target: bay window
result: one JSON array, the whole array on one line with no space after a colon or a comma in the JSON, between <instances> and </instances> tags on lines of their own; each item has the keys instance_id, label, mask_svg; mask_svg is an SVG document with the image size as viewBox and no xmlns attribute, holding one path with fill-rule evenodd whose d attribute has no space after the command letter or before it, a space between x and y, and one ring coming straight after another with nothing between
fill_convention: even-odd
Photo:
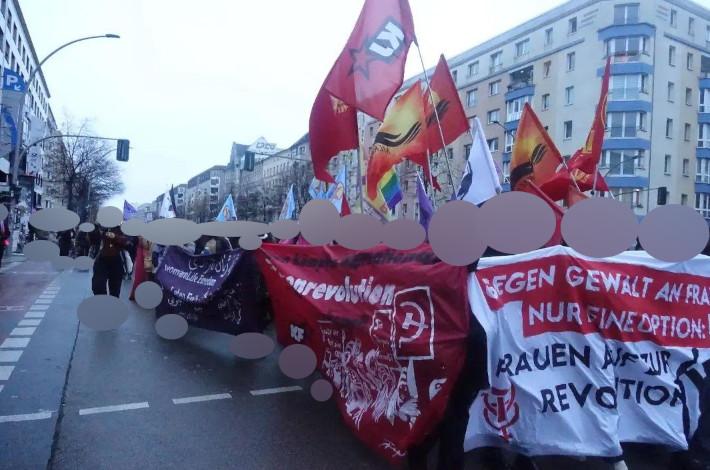
<instances>
[{"instance_id":1,"label":"bay window","mask_svg":"<svg viewBox=\"0 0 710 470\"><path fill-rule=\"evenodd\" d=\"M642 188L610 188L610 191L613 195L616 200L628 205L631 207L641 207L641 198Z\"/></svg>"},{"instance_id":2,"label":"bay window","mask_svg":"<svg viewBox=\"0 0 710 470\"><path fill-rule=\"evenodd\" d=\"M504 152L507 153L513 152L512 151L514 145L515 137L515 131L506 131L505 134L505 145Z\"/></svg>"},{"instance_id":3,"label":"bay window","mask_svg":"<svg viewBox=\"0 0 710 470\"><path fill-rule=\"evenodd\" d=\"M700 215L707 219L710 219L710 194L706 193L696 193L696 200L695 207L696 211L700 213Z\"/></svg>"},{"instance_id":4,"label":"bay window","mask_svg":"<svg viewBox=\"0 0 710 470\"><path fill-rule=\"evenodd\" d=\"M637 137L639 131L646 131L646 112L609 112L607 118L607 129L611 138L630 138Z\"/></svg>"},{"instance_id":5,"label":"bay window","mask_svg":"<svg viewBox=\"0 0 710 470\"><path fill-rule=\"evenodd\" d=\"M699 106L699 113L710 113L710 89L703 89L699 94L700 99Z\"/></svg>"},{"instance_id":6,"label":"bay window","mask_svg":"<svg viewBox=\"0 0 710 470\"><path fill-rule=\"evenodd\" d=\"M642 54L649 55L649 39L643 36L634 37L616 38L608 40L606 45L607 51L607 56L613 57L613 62L617 63L622 62L635 61L639 60Z\"/></svg>"},{"instance_id":7,"label":"bay window","mask_svg":"<svg viewBox=\"0 0 710 470\"><path fill-rule=\"evenodd\" d=\"M698 129L698 141L697 148L710 148L710 123L706 123L702 124L699 124Z\"/></svg>"},{"instance_id":8,"label":"bay window","mask_svg":"<svg viewBox=\"0 0 710 470\"><path fill-rule=\"evenodd\" d=\"M531 96L525 96L506 102L507 116L507 122L519 120L525 103L529 103L531 99Z\"/></svg>"},{"instance_id":9,"label":"bay window","mask_svg":"<svg viewBox=\"0 0 710 470\"><path fill-rule=\"evenodd\" d=\"M605 174L615 176L633 176L636 169L640 169L644 167L645 154L645 150L608 150L602 153L599 165L600 169L608 169Z\"/></svg>"},{"instance_id":10,"label":"bay window","mask_svg":"<svg viewBox=\"0 0 710 470\"><path fill-rule=\"evenodd\" d=\"M697 159L696 172L696 183L701 183L710 184L710 159L704 158Z\"/></svg>"},{"instance_id":11,"label":"bay window","mask_svg":"<svg viewBox=\"0 0 710 470\"><path fill-rule=\"evenodd\" d=\"M648 75L644 74L630 74L628 75L617 75L611 76L609 91L610 100L616 101L623 100L636 100L640 98L641 94L648 94Z\"/></svg>"}]
</instances>

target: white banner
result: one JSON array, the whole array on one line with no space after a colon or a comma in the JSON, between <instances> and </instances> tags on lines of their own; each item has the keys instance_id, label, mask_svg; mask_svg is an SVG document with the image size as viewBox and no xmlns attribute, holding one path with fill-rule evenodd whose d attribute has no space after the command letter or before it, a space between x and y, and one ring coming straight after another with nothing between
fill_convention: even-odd
<instances>
[{"instance_id":1,"label":"white banner","mask_svg":"<svg viewBox=\"0 0 710 470\"><path fill-rule=\"evenodd\" d=\"M486 331L488 346L488 371L491 388L480 393L473 404L465 444L466 451L480 446L501 446L528 455L620 456L620 442L658 443L676 449L686 449L699 418L699 388L710 370L710 258L702 255L684 263L665 263L642 252L628 252L611 258L595 259L583 256L569 248L558 246L520 255L480 259L478 271L469 277L469 297L473 313Z\"/></svg>"}]
</instances>

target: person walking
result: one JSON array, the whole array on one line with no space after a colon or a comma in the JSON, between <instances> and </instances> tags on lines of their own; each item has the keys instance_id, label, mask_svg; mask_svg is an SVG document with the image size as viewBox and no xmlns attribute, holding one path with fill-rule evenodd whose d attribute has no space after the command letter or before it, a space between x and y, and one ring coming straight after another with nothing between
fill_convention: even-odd
<instances>
[{"instance_id":1,"label":"person walking","mask_svg":"<svg viewBox=\"0 0 710 470\"><path fill-rule=\"evenodd\" d=\"M108 291L111 296L119 297L124 273L123 262L121 256L121 251L126 247L126 239L119 227L109 228L98 227L95 231L91 233L91 239L92 245L97 254L95 258L92 281L92 290L95 295L106 295L108 286Z\"/></svg>"},{"instance_id":2,"label":"person walking","mask_svg":"<svg viewBox=\"0 0 710 470\"><path fill-rule=\"evenodd\" d=\"M60 251L60 256L69 256L72 248L73 240L75 236L75 233L73 229L68 230L64 231L58 233L58 243Z\"/></svg>"},{"instance_id":3,"label":"person walking","mask_svg":"<svg viewBox=\"0 0 710 470\"><path fill-rule=\"evenodd\" d=\"M6 247L9 245L10 232L8 218L4 219L0 219L0 268L2 265L2 261Z\"/></svg>"},{"instance_id":4,"label":"person walking","mask_svg":"<svg viewBox=\"0 0 710 470\"><path fill-rule=\"evenodd\" d=\"M140 284L146 281L153 281L153 265L152 254L153 248L151 242L139 236L136 251L136 261L134 265L134 278L131 292L128 299L135 302L135 291Z\"/></svg>"}]
</instances>

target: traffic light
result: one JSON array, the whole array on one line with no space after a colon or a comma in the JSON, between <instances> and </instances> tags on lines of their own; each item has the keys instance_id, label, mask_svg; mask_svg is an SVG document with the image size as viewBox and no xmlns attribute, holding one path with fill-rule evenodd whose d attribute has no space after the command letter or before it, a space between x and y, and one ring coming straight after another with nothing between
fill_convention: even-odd
<instances>
[{"instance_id":1,"label":"traffic light","mask_svg":"<svg viewBox=\"0 0 710 470\"><path fill-rule=\"evenodd\" d=\"M246 171L254 171L255 163L255 154L251 152L245 152L244 157L244 161L243 170Z\"/></svg>"},{"instance_id":2,"label":"traffic light","mask_svg":"<svg viewBox=\"0 0 710 470\"><path fill-rule=\"evenodd\" d=\"M657 205L666 205L667 201L667 187L659 187L658 190L657 201Z\"/></svg>"},{"instance_id":3,"label":"traffic light","mask_svg":"<svg viewBox=\"0 0 710 470\"><path fill-rule=\"evenodd\" d=\"M129 159L129 140L125 139L119 139L117 142L117 160L123 162L127 162Z\"/></svg>"}]
</instances>

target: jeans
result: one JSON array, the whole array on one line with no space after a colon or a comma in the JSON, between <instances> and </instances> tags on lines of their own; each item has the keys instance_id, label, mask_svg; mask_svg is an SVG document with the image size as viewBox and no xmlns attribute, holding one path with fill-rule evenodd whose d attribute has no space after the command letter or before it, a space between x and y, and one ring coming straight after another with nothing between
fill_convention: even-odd
<instances>
[{"instance_id":1,"label":"jeans","mask_svg":"<svg viewBox=\"0 0 710 470\"><path fill-rule=\"evenodd\" d=\"M121 285L123 280L123 265L120 255L113 257L97 257L95 261L92 280L92 290L95 295L106 295L107 291L107 284L110 295L116 297L120 296Z\"/></svg>"}]
</instances>

